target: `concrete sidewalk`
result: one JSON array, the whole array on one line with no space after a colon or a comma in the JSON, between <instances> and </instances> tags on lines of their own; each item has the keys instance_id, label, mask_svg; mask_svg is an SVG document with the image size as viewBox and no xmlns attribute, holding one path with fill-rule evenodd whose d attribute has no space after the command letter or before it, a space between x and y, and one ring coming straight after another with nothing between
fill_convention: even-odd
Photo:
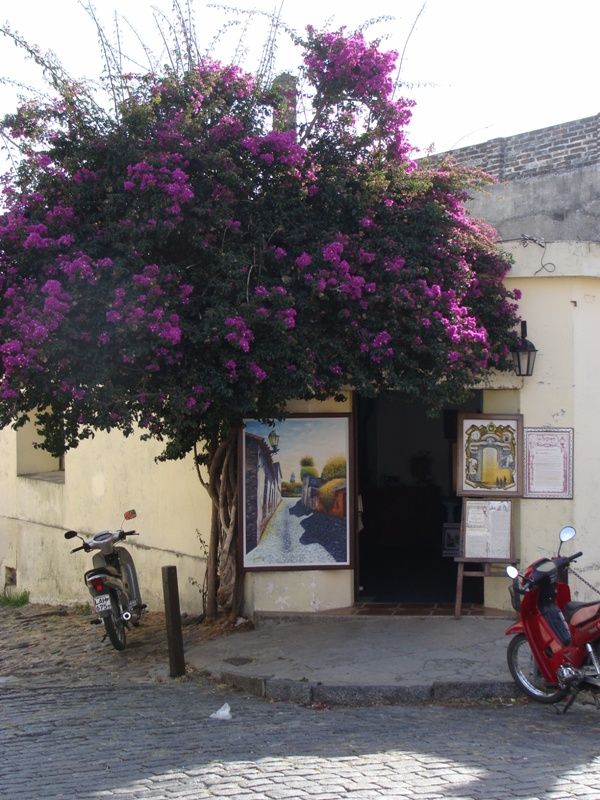
<instances>
[{"instance_id":1,"label":"concrete sidewalk","mask_svg":"<svg viewBox=\"0 0 600 800\"><path fill-rule=\"evenodd\" d=\"M218 681L273 700L291 700L302 704L357 705L452 700L465 701L519 696L507 667L506 652L509 639L504 633L510 622L510 618L462 617L342 616L288 614L277 616L260 616L254 629L194 645L186 651L186 662Z\"/></svg>"}]
</instances>

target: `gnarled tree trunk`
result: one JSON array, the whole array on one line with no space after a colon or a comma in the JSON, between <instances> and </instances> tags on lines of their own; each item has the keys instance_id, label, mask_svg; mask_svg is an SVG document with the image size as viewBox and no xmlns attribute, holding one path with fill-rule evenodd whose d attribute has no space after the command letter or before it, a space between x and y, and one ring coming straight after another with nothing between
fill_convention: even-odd
<instances>
[{"instance_id":1,"label":"gnarled tree trunk","mask_svg":"<svg viewBox=\"0 0 600 800\"><path fill-rule=\"evenodd\" d=\"M234 430L215 448L210 452L208 465L209 477L208 483L204 481L198 470L199 476L211 499L212 505L211 524L207 563L206 598L205 616L210 620L215 619L220 609L224 611L234 618L238 616L242 602L241 579L238 567L237 540L238 498L237 451L238 431Z\"/></svg>"}]
</instances>

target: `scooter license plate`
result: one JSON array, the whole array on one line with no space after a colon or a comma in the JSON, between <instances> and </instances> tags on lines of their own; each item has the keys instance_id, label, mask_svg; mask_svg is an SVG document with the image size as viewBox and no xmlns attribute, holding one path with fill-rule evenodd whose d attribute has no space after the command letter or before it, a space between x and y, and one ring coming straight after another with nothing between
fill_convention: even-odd
<instances>
[{"instance_id":1,"label":"scooter license plate","mask_svg":"<svg viewBox=\"0 0 600 800\"><path fill-rule=\"evenodd\" d=\"M109 594L104 594L93 597L95 610L98 613L111 610L111 599Z\"/></svg>"}]
</instances>

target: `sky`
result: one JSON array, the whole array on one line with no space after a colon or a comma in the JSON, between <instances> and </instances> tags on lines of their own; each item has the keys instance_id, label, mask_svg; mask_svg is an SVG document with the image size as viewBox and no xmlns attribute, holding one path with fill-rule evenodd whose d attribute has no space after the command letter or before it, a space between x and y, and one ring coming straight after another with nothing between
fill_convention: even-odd
<instances>
[{"instance_id":1,"label":"sky","mask_svg":"<svg viewBox=\"0 0 600 800\"><path fill-rule=\"evenodd\" d=\"M240 62L252 72L257 65L268 30L268 14L281 8L282 20L299 32L308 24L331 29L346 25L351 31L370 18L390 16L366 28L367 39L381 38L384 49L405 50L402 60L403 93L417 102L407 136L419 154L431 149L438 152L597 114L600 110L597 95L600 54L597 39L600 26L600 0L376 0L282 0L253 0L235 0L230 4L245 13L253 9L264 13L253 16L243 13L233 15L202 0L194 0L198 40L207 47L214 40L213 56L224 62L233 61L245 20L245 59ZM53 49L73 77L97 77L101 64L95 28L77 0L0 0L0 23L6 22L44 50ZM152 15L153 8L170 13L172 0L96 0L97 14L108 31L112 29L115 10L155 52L162 47ZM0 76L27 83L37 83L37 73L25 63L12 43L0 38ZM293 69L300 54L282 37L278 50L277 71ZM13 110L17 92L10 86L0 86L0 115ZM121 27L127 53L136 50L135 39L125 22Z\"/></svg>"}]
</instances>

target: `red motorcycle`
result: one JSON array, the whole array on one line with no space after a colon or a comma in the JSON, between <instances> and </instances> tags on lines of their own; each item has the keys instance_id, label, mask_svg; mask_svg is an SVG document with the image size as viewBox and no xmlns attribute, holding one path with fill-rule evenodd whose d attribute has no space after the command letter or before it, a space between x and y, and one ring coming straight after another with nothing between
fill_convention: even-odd
<instances>
[{"instance_id":1,"label":"red motorcycle","mask_svg":"<svg viewBox=\"0 0 600 800\"><path fill-rule=\"evenodd\" d=\"M507 659L511 675L521 690L532 699L542 703L557 703L567 697L563 712L570 707L579 691L584 689L592 692L597 705L600 689L600 602L572 602L568 579L569 565L583 554L579 552L567 557L560 557L560 547L555 558L542 558L529 565L522 576L513 565L506 569L513 583L509 588L513 607L519 614L519 619L506 630L507 635L515 634L508 646ZM569 526L560 531L561 546L576 535L575 529Z\"/></svg>"}]
</instances>

